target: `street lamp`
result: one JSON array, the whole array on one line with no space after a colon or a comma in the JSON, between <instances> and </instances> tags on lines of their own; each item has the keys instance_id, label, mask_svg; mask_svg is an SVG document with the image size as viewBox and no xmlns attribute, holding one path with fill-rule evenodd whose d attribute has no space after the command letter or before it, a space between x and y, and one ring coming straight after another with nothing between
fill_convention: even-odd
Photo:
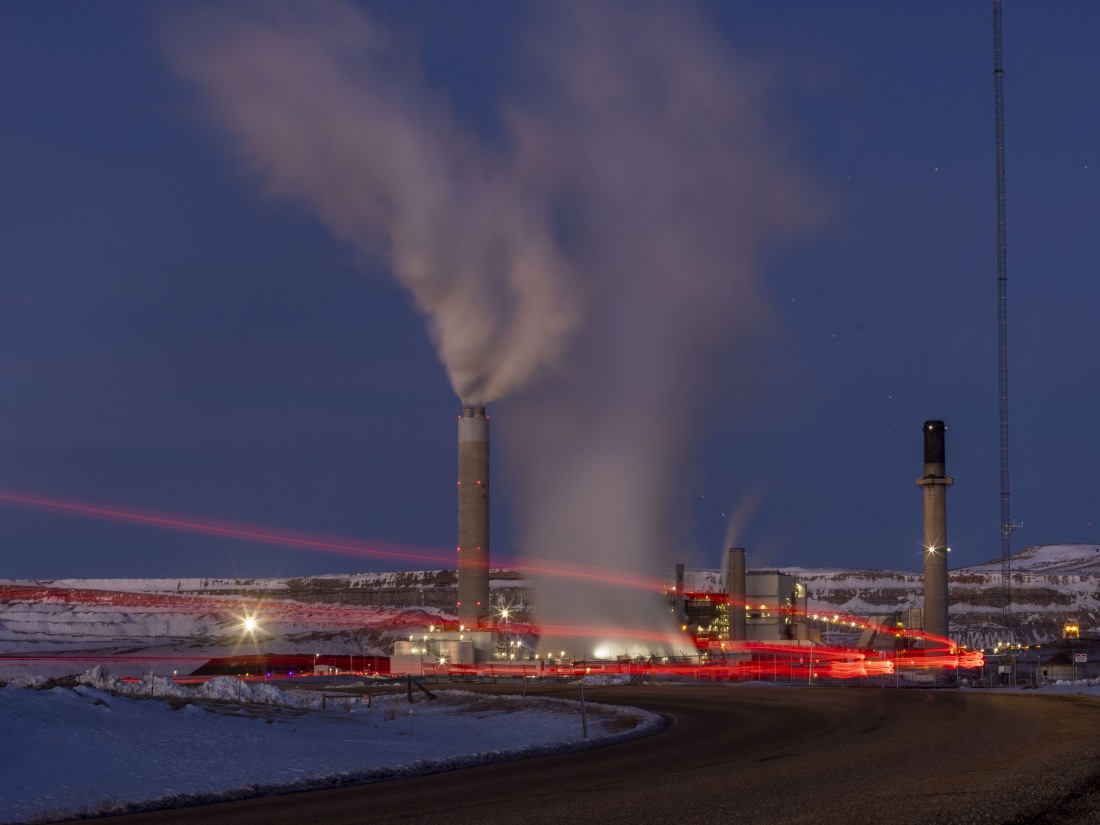
<instances>
[{"instance_id":1,"label":"street lamp","mask_svg":"<svg viewBox=\"0 0 1100 825\"><path fill-rule=\"evenodd\" d=\"M239 622L238 626L241 631L240 641L243 641L246 636L250 638L254 644L257 642L257 635L264 632L257 613L245 610L242 615L238 616Z\"/></svg>"}]
</instances>

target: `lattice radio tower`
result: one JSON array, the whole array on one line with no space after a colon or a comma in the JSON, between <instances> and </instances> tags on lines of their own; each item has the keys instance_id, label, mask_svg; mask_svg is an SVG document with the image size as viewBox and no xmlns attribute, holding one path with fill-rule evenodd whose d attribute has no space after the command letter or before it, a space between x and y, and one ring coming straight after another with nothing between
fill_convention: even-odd
<instances>
[{"instance_id":1,"label":"lattice radio tower","mask_svg":"<svg viewBox=\"0 0 1100 825\"><path fill-rule=\"evenodd\" d=\"M1010 627L1012 618L1011 577L1011 536L1016 526L1011 519L1009 445L1007 315L1006 220L1005 207L1004 97L1004 80L1001 0L993 0L995 120L996 235L997 261L998 351L999 442L1002 612L1004 627Z\"/></svg>"}]
</instances>

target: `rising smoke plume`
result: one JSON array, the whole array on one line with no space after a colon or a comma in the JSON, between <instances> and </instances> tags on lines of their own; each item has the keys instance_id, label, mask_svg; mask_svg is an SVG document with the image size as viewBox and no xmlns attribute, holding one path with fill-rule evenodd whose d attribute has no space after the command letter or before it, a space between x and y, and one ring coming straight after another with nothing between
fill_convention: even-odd
<instances>
[{"instance_id":1,"label":"rising smoke plume","mask_svg":"<svg viewBox=\"0 0 1100 825\"><path fill-rule=\"evenodd\" d=\"M306 201L334 233L369 254L383 254L422 312L458 395L469 403L510 397L508 413L497 422L521 485L519 511L524 552L532 557L669 576L695 478L691 468L707 406L725 387L738 357L737 344L768 316L760 282L761 256L769 245L816 222L814 199L797 176L767 115L767 74L734 56L697 13L679 4L552 3L545 6L523 49L529 89L502 109L510 134L492 145L460 127L439 95L405 62L387 32L353 5L336 2L278 3L212 11L174 31L170 52L175 67L202 90L215 122L230 136L240 157L270 192ZM630 652L630 628L671 629L667 608L657 594L559 579L538 582L538 615L543 623L621 628L604 639L603 653Z\"/></svg>"},{"instance_id":2,"label":"rising smoke plume","mask_svg":"<svg viewBox=\"0 0 1100 825\"><path fill-rule=\"evenodd\" d=\"M677 3L641 7L578 3L554 28L544 29L540 56L546 96L520 118L521 147L556 146L544 174L569 196L568 230L571 258L593 290L571 352L567 378L541 384L504 417L503 428L523 428L513 450L525 484L525 549L531 554L669 577L684 536L685 509L697 488L693 467L708 407L739 368L739 345L768 317L760 279L760 260L768 244L814 223L816 199L798 180L767 117L766 80L760 69L731 55L728 45L707 32L705 21ZM540 583L539 602L603 628L659 627L670 618L665 601L655 594L557 579ZM626 632L601 640L600 653L639 653Z\"/></svg>"},{"instance_id":3,"label":"rising smoke plume","mask_svg":"<svg viewBox=\"0 0 1100 825\"><path fill-rule=\"evenodd\" d=\"M367 255L384 257L428 321L430 333L456 393L464 402L484 404L519 387L557 359L579 317L576 298L544 204L524 196L522 175L507 154L491 151L456 123L446 102L427 87L417 67L406 60L400 42L349 2L243 2L176 15L167 28L168 55L176 71L199 87L212 120L230 138L234 151L269 194L304 200L334 233Z\"/></svg>"}]
</instances>

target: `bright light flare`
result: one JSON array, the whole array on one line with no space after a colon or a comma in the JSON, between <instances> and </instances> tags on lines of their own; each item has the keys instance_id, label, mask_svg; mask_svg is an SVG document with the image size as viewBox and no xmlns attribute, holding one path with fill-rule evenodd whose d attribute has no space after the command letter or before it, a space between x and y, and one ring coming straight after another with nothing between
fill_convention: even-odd
<instances>
[{"instance_id":1,"label":"bright light flare","mask_svg":"<svg viewBox=\"0 0 1100 825\"><path fill-rule=\"evenodd\" d=\"M247 638L253 643L257 643L257 635L265 633L259 619L258 613L246 609L243 614L236 617L239 621L238 627L241 632L238 641L238 645Z\"/></svg>"}]
</instances>

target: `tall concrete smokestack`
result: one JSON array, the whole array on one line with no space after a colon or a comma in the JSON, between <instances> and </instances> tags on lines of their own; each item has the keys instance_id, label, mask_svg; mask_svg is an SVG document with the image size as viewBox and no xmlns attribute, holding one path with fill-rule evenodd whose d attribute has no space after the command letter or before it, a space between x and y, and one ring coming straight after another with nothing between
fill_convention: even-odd
<instances>
[{"instance_id":1,"label":"tall concrete smokestack","mask_svg":"<svg viewBox=\"0 0 1100 825\"><path fill-rule=\"evenodd\" d=\"M945 422L932 420L924 422L924 474L916 483L924 492L924 632L942 637L949 637L947 554L946 489L953 484L953 479L945 475Z\"/></svg>"},{"instance_id":2,"label":"tall concrete smokestack","mask_svg":"<svg viewBox=\"0 0 1100 825\"><path fill-rule=\"evenodd\" d=\"M464 406L458 425L458 583L457 612L460 623L470 628L476 628L480 620L489 614L489 422L483 406Z\"/></svg>"},{"instance_id":3,"label":"tall concrete smokestack","mask_svg":"<svg viewBox=\"0 0 1100 825\"><path fill-rule=\"evenodd\" d=\"M733 641L745 641L747 636L745 603L746 599L746 575L745 562L746 556L744 548L730 548L728 552L728 621L729 627L728 640Z\"/></svg>"}]
</instances>

